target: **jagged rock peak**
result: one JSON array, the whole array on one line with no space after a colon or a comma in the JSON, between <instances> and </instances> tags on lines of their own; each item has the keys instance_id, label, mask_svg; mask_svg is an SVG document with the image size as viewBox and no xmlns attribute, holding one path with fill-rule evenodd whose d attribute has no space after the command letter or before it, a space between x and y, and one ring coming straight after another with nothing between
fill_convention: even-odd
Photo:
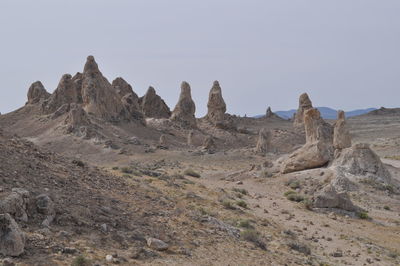
<instances>
[{"instance_id":1,"label":"jagged rock peak","mask_svg":"<svg viewBox=\"0 0 400 266\"><path fill-rule=\"evenodd\" d=\"M309 109L313 108L312 103L307 93L304 93L300 95L299 100L299 107L296 113L294 121L294 125L296 126L300 126L303 124L304 120L304 112Z\"/></svg>"},{"instance_id":2,"label":"jagged rock peak","mask_svg":"<svg viewBox=\"0 0 400 266\"><path fill-rule=\"evenodd\" d=\"M155 90L154 88L150 86L147 91L145 95L139 100L141 107L143 113L145 117L154 118L168 118L171 116L171 112L169 108L159 95L157 95Z\"/></svg>"},{"instance_id":3,"label":"jagged rock peak","mask_svg":"<svg viewBox=\"0 0 400 266\"><path fill-rule=\"evenodd\" d=\"M270 131L265 128L262 128L259 132L259 134L256 146L255 152L260 155L264 155L270 150L271 146L271 141L272 135Z\"/></svg>"},{"instance_id":4,"label":"jagged rock peak","mask_svg":"<svg viewBox=\"0 0 400 266\"><path fill-rule=\"evenodd\" d=\"M222 96L222 91L220 85L218 81L214 81L213 85L210 91L209 96L207 107L208 107L207 119L215 123L224 120L224 118L226 111L226 104Z\"/></svg>"},{"instance_id":5,"label":"jagged rock peak","mask_svg":"<svg viewBox=\"0 0 400 266\"><path fill-rule=\"evenodd\" d=\"M45 89L43 85L40 81L35 81L37 82L32 83L30 87L29 88L27 96L28 100L27 104L34 104L46 99L50 96L50 95Z\"/></svg>"},{"instance_id":6,"label":"jagged rock peak","mask_svg":"<svg viewBox=\"0 0 400 266\"><path fill-rule=\"evenodd\" d=\"M86 74L96 74L100 73L98 66L98 65L95 60L94 56L91 56L91 55L87 57L87 60L85 64L83 73Z\"/></svg>"},{"instance_id":7,"label":"jagged rock peak","mask_svg":"<svg viewBox=\"0 0 400 266\"><path fill-rule=\"evenodd\" d=\"M192 100L191 93L191 89L189 84L185 81L183 81L181 85L181 91L179 99L173 111L171 116L171 120L173 120L177 121L181 123L185 126L195 126L196 124L195 113L196 109L194 101Z\"/></svg>"},{"instance_id":8,"label":"jagged rock peak","mask_svg":"<svg viewBox=\"0 0 400 266\"><path fill-rule=\"evenodd\" d=\"M268 107L266 111L266 118L270 118L274 116L274 114L271 109L271 107Z\"/></svg>"},{"instance_id":9,"label":"jagged rock peak","mask_svg":"<svg viewBox=\"0 0 400 266\"><path fill-rule=\"evenodd\" d=\"M133 91L132 86L121 77L117 77L117 78L113 80L112 85L119 95L121 97L125 96L125 95L130 93L132 94L134 98L138 98L137 94Z\"/></svg>"},{"instance_id":10,"label":"jagged rock peak","mask_svg":"<svg viewBox=\"0 0 400 266\"><path fill-rule=\"evenodd\" d=\"M315 141L322 141L326 143L332 143L333 139L333 130L332 126L323 120L318 109L312 108L305 111L304 116L304 124L306 136L306 142L311 143Z\"/></svg>"}]
</instances>

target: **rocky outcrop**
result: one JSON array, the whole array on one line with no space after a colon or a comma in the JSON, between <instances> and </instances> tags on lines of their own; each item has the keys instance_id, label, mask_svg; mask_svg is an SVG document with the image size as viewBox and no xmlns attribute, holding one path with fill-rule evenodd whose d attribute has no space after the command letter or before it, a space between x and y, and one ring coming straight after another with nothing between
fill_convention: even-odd
<instances>
[{"instance_id":1,"label":"rocky outcrop","mask_svg":"<svg viewBox=\"0 0 400 266\"><path fill-rule=\"evenodd\" d=\"M129 119L129 115L127 111L123 106L116 91L100 71L96 62L93 56L89 56L84 67L82 85L82 93L83 107L86 112L109 121L117 121L125 119Z\"/></svg>"},{"instance_id":2,"label":"rocky outcrop","mask_svg":"<svg viewBox=\"0 0 400 266\"><path fill-rule=\"evenodd\" d=\"M328 185L321 191L314 196L314 207L319 208L335 208L342 209L348 211L357 211L361 209L357 207L353 204L348 195L347 192L342 191L340 192L335 189L333 185Z\"/></svg>"},{"instance_id":3,"label":"rocky outcrop","mask_svg":"<svg viewBox=\"0 0 400 266\"><path fill-rule=\"evenodd\" d=\"M55 214L54 203L49 196L45 194L42 194L36 197L36 205L38 213L45 215L45 219L42 222L42 226L49 227L51 223L54 219L55 218Z\"/></svg>"},{"instance_id":4,"label":"rocky outcrop","mask_svg":"<svg viewBox=\"0 0 400 266\"><path fill-rule=\"evenodd\" d=\"M305 170L319 167L323 166L328 163L331 158L331 151L326 143L319 141L311 143L307 143L302 147L291 154L288 158L283 164L281 169L281 173L287 173Z\"/></svg>"},{"instance_id":5,"label":"rocky outcrop","mask_svg":"<svg viewBox=\"0 0 400 266\"><path fill-rule=\"evenodd\" d=\"M77 103L82 103L81 87L80 89L79 84L77 84L70 74L66 74L62 76L62 77L56 89L46 102L43 105L43 111L46 113L52 113L58 110L62 106L66 104Z\"/></svg>"},{"instance_id":6,"label":"rocky outcrop","mask_svg":"<svg viewBox=\"0 0 400 266\"><path fill-rule=\"evenodd\" d=\"M312 108L305 111L303 120L306 134L306 143L304 146L292 153L282 166L281 173L287 173L309 169L323 166L327 164L333 156L332 139L332 127L321 118L318 110L313 108Z\"/></svg>"},{"instance_id":7,"label":"rocky outcrop","mask_svg":"<svg viewBox=\"0 0 400 266\"><path fill-rule=\"evenodd\" d=\"M143 124L145 123L143 114L140 109L138 99L136 94L132 93L129 93L127 94L121 98L121 102L124 107L128 112L129 113L129 117L142 123Z\"/></svg>"},{"instance_id":8,"label":"rocky outcrop","mask_svg":"<svg viewBox=\"0 0 400 266\"><path fill-rule=\"evenodd\" d=\"M300 128L303 124L304 120L304 115L305 111L310 109L313 108L312 103L307 93L304 93L300 95L299 100L299 106L297 111L294 117L294 126L299 126Z\"/></svg>"},{"instance_id":9,"label":"rocky outcrop","mask_svg":"<svg viewBox=\"0 0 400 266\"><path fill-rule=\"evenodd\" d=\"M25 243L25 235L19 227L13 218L7 213L3 213L5 214L0 214L0 253L5 256L17 256L21 255L24 251Z\"/></svg>"},{"instance_id":10,"label":"rocky outcrop","mask_svg":"<svg viewBox=\"0 0 400 266\"><path fill-rule=\"evenodd\" d=\"M303 116L304 120L303 119L305 129L306 137L306 142L311 143L317 141L322 141L328 143L333 143L333 129L331 125L323 120L321 117L319 110L315 108L312 108L305 111Z\"/></svg>"},{"instance_id":11,"label":"rocky outcrop","mask_svg":"<svg viewBox=\"0 0 400 266\"><path fill-rule=\"evenodd\" d=\"M31 85L28 91L28 92L27 96L28 100L27 104L35 104L47 99L50 95L45 89L43 85L40 81L37 81L32 84Z\"/></svg>"},{"instance_id":12,"label":"rocky outcrop","mask_svg":"<svg viewBox=\"0 0 400 266\"><path fill-rule=\"evenodd\" d=\"M391 175L382 162L377 154L370 148L368 144L356 144L351 147L343 149L343 150L336 154L336 157L332 163L332 167L343 173L347 177L351 180L364 179L369 179L378 182L387 183L391 183Z\"/></svg>"},{"instance_id":13,"label":"rocky outcrop","mask_svg":"<svg viewBox=\"0 0 400 266\"><path fill-rule=\"evenodd\" d=\"M149 87L149 88L146 93L139 101L141 107L142 113L143 113L145 117L152 118L168 118L171 116L171 112L169 108L159 95L158 97L155 90L153 87Z\"/></svg>"},{"instance_id":14,"label":"rocky outcrop","mask_svg":"<svg viewBox=\"0 0 400 266\"><path fill-rule=\"evenodd\" d=\"M207 151L209 152L213 152L215 149L215 145L214 138L212 136L208 136L204 139L202 148Z\"/></svg>"},{"instance_id":15,"label":"rocky outcrop","mask_svg":"<svg viewBox=\"0 0 400 266\"><path fill-rule=\"evenodd\" d=\"M27 207L29 195L29 192L23 189L19 188L14 188L10 194L4 198L0 200L0 213L7 213L13 216L13 218L19 221L28 222Z\"/></svg>"},{"instance_id":16,"label":"rocky outcrop","mask_svg":"<svg viewBox=\"0 0 400 266\"><path fill-rule=\"evenodd\" d=\"M66 125L66 134L73 133L78 136L86 138L90 138L94 136L94 135L91 129L91 125L92 125L89 117L85 110L83 109L81 105L75 104L71 104L70 106L70 110L64 122Z\"/></svg>"},{"instance_id":17,"label":"rocky outcrop","mask_svg":"<svg viewBox=\"0 0 400 266\"><path fill-rule=\"evenodd\" d=\"M209 93L208 104L207 103L208 111L206 117L207 119L213 123L216 123L224 120L225 118L226 109L226 105L224 100L222 96L222 91L218 81L214 81L213 85Z\"/></svg>"},{"instance_id":18,"label":"rocky outcrop","mask_svg":"<svg viewBox=\"0 0 400 266\"><path fill-rule=\"evenodd\" d=\"M191 146L192 145L193 145L194 132L195 131L191 130L188 132L187 139L187 145Z\"/></svg>"},{"instance_id":19,"label":"rocky outcrop","mask_svg":"<svg viewBox=\"0 0 400 266\"><path fill-rule=\"evenodd\" d=\"M280 117L273 112L272 111L271 107L268 107L266 111L266 113L265 118L268 119L273 119L284 120L284 119Z\"/></svg>"},{"instance_id":20,"label":"rocky outcrop","mask_svg":"<svg viewBox=\"0 0 400 266\"><path fill-rule=\"evenodd\" d=\"M272 135L270 131L264 128L260 130L257 143L255 150L256 153L260 155L264 155L270 150L271 142Z\"/></svg>"},{"instance_id":21,"label":"rocky outcrop","mask_svg":"<svg viewBox=\"0 0 400 266\"><path fill-rule=\"evenodd\" d=\"M196 126L196 122L195 113L196 109L194 101L192 99L191 94L191 90L190 86L187 82L183 81L181 85L181 91L179 99L173 111L171 116L171 120L180 123L182 126L187 127L194 127Z\"/></svg>"},{"instance_id":22,"label":"rocky outcrop","mask_svg":"<svg viewBox=\"0 0 400 266\"><path fill-rule=\"evenodd\" d=\"M341 111L338 111L338 118L334 126L333 143L334 148L337 149L342 149L346 148L351 147L351 136L346 124L344 111L339 110Z\"/></svg>"},{"instance_id":23,"label":"rocky outcrop","mask_svg":"<svg viewBox=\"0 0 400 266\"><path fill-rule=\"evenodd\" d=\"M120 97L122 98L124 96L128 94L132 94L134 98L138 101L139 97L137 95L133 90L130 84L125 81L122 77L119 77L112 81L112 86Z\"/></svg>"}]
</instances>

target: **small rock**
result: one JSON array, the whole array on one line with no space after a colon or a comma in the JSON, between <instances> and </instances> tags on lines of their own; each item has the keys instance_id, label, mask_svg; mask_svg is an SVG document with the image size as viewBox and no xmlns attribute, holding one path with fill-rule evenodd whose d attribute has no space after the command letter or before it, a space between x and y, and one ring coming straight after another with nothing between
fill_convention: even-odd
<instances>
[{"instance_id":1,"label":"small rock","mask_svg":"<svg viewBox=\"0 0 400 266\"><path fill-rule=\"evenodd\" d=\"M111 255L106 255L106 261L109 262L113 262L113 256Z\"/></svg>"},{"instance_id":2,"label":"small rock","mask_svg":"<svg viewBox=\"0 0 400 266\"><path fill-rule=\"evenodd\" d=\"M169 245L163 241L155 238L147 238L147 245L151 248L155 250L162 251L167 250L169 247Z\"/></svg>"},{"instance_id":3,"label":"small rock","mask_svg":"<svg viewBox=\"0 0 400 266\"><path fill-rule=\"evenodd\" d=\"M14 266L16 265L12 259L10 258L5 258L2 262L3 264L1 265L6 266Z\"/></svg>"},{"instance_id":4,"label":"small rock","mask_svg":"<svg viewBox=\"0 0 400 266\"><path fill-rule=\"evenodd\" d=\"M238 185L242 185L244 183L241 181L237 181L236 184Z\"/></svg>"}]
</instances>

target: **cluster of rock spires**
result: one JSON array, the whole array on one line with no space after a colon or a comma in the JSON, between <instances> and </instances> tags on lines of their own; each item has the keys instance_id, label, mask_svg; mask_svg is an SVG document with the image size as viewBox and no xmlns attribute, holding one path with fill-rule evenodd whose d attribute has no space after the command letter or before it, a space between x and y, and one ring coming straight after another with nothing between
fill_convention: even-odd
<instances>
[{"instance_id":1,"label":"cluster of rock spires","mask_svg":"<svg viewBox=\"0 0 400 266\"><path fill-rule=\"evenodd\" d=\"M139 98L130 85L122 78L118 77L111 84L101 73L93 56L88 56L83 72L73 75L67 74L63 75L55 91L51 94L47 92L40 81L33 83L29 89L27 104L40 105L42 113L56 118L68 113L65 123L67 124L68 132L86 131L91 123L91 116L111 122L134 121L145 125L145 118L168 119L184 128L196 128L197 124L195 116L196 107L191 95L190 83L182 82L179 100L172 112L162 98L158 95L153 87L149 87L145 95ZM222 96L221 88L218 81L215 81L210 92L208 106L208 112L205 118L215 126L223 128L233 127L226 114L226 105Z\"/></svg>"}]
</instances>

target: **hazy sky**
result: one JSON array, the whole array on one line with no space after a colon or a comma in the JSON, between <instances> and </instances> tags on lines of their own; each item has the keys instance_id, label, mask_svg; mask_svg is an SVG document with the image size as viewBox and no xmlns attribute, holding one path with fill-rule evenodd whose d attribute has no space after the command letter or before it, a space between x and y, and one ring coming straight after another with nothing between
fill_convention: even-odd
<instances>
[{"instance_id":1,"label":"hazy sky","mask_svg":"<svg viewBox=\"0 0 400 266\"><path fill-rule=\"evenodd\" d=\"M104 75L111 81L116 77L121 76L128 81L139 95L143 95L149 85L153 86L173 109L179 96L181 81L186 80L191 84L193 97L197 106L197 117L205 114L208 93L214 80L219 80L229 113L254 115L264 113L268 105L274 110L297 108L299 93L308 92L315 106L328 106L347 110L366 107L391 107L400 106L400 0L289 0L240 0L141 0L34 0L0 0L0 112L5 113L24 105L29 84L37 80L42 81L49 93L55 89L62 74L81 72L87 55L94 55Z\"/></svg>"}]
</instances>

